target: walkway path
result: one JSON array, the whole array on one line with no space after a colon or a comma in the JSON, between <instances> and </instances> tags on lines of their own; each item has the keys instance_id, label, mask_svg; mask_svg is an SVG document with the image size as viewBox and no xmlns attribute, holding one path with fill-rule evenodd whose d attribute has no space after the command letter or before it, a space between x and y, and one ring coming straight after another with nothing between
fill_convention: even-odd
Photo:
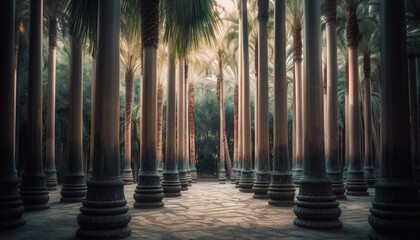
<instances>
[{"instance_id":1,"label":"walkway path","mask_svg":"<svg viewBox=\"0 0 420 240\"><path fill-rule=\"evenodd\" d=\"M373 189L369 189L371 196L367 197L350 197L346 200L341 201L343 228L335 230L317 230L303 229L293 225L294 215L293 208L280 208L269 206L266 200L253 199L251 193L242 193L232 184L221 185L216 182L200 182L195 184L179 198L164 199L165 207L159 209L141 210L132 208L134 201L133 196L135 185L125 186L125 192L132 219L129 225L132 230L132 234L128 239L278 239L367 239L367 233L370 228L367 219L373 196ZM0 233L0 239L73 239L78 226L76 219L79 213L80 203L66 204L60 203L60 190L49 193L51 208L45 211L27 212L22 216L26 221L26 226L13 230Z\"/></svg>"}]
</instances>

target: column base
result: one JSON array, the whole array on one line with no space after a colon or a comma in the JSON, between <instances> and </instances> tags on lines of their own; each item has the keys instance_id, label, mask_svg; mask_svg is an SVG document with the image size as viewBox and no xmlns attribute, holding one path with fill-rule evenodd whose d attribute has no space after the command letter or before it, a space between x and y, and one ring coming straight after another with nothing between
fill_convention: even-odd
<instances>
[{"instance_id":1,"label":"column base","mask_svg":"<svg viewBox=\"0 0 420 240\"><path fill-rule=\"evenodd\" d=\"M52 191L57 190L57 184L58 186L56 171L55 169L53 170L44 170L44 172L46 176L46 184L48 191Z\"/></svg>"},{"instance_id":2,"label":"column base","mask_svg":"<svg viewBox=\"0 0 420 240\"><path fill-rule=\"evenodd\" d=\"M179 172L179 178L181 185L181 191L184 191L188 190L188 183L187 174L186 170L178 170Z\"/></svg>"},{"instance_id":3,"label":"column base","mask_svg":"<svg viewBox=\"0 0 420 240\"><path fill-rule=\"evenodd\" d=\"M121 175L122 180L123 180L125 185L129 185L133 184L134 178L133 180L133 176L132 169L123 169L123 171Z\"/></svg>"},{"instance_id":4,"label":"column base","mask_svg":"<svg viewBox=\"0 0 420 240\"><path fill-rule=\"evenodd\" d=\"M364 168L364 174L365 180L368 186L369 187L373 187L377 180L375 170L373 167L368 167Z\"/></svg>"},{"instance_id":5,"label":"column base","mask_svg":"<svg viewBox=\"0 0 420 240\"><path fill-rule=\"evenodd\" d=\"M158 175L159 176L161 181L163 180L163 170L161 167L157 169Z\"/></svg>"},{"instance_id":6,"label":"column base","mask_svg":"<svg viewBox=\"0 0 420 240\"><path fill-rule=\"evenodd\" d=\"M196 168L191 168L191 171L192 183L196 183L198 179L198 177Z\"/></svg>"},{"instance_id":7,"label":"column base","mask_svg":"<svg viewBox=\"0 0 420 240\"><path fill-rule=\"evenodd\" d=\"M6 177L6 179L0 183L0 191L3 193L0 197L0 215L2 216L0 219L0 231L12 229L19 227L24 225L25 223L21 216L23 215L24 211L23 202L19 194L18 187L18 179L15 173L13 177Z\"/></svg>"},{"instance_id":8,"label":"column base","mask_svg":"<svg viewBox=\"0 0 420 240\"><path fill-rule=\"evenodd\" d=\"M301 178L303 173L303 169L301 168L296 168L292 170L293 174L293 176L294 184L297 186L295 187L299 187L299 182Z\"/></svg>"},{"instance_id":9,"label":"column base","mask_svg":"<svg viewBox=\"0 0 420 240\"><path fill-rule=\"evenodd\" d=\"M22 183L20 188L20 192L26 212L27 211L44 210L50 208L48 203L49 199L49 194L48 190L46 186L45 175L41 173L31 175L25 173L22 177Z\"/></svg>"},{"instance_id":10,"label":"column base","mask_svg":"<svg viewBox=\"0 0 420 240\"><path fill-rule=\"evenodd\" d=\"M117 177L103 178L97 178L93 177L88 180L87 185L88 190L86 198L83 202L83 206L80 208L81 214L79 214L77 220L80 227L76 233L76 237L82 239L111 239L122 238L130 235L131 231L128 227L131 217L128 213L128 208L126 205L127 202L124 195L124 183L118 175Z\"/></svg>"},{"instance_id":11,"label":"column base","mask_svg":"<svg viewBox=\"0 0 420 240\"><path fill-rule=\"evenodd\" d=\"M365 180L363 171L349 171L347 176L348 178L346 182L346 194L352 196L369 196L369 194L367 190L368 186Z\"/></svg>"},{"instance_id":12,"label":"column base","mask_svg":"<svg viewBox=\"0 0 420 240\"><path fill-rule=\"evenodd\" d=\"M333 195L330 181L326 178L319 178L303 176L299 183L300 184L299 195L298 194L294 212L297 217L294 221L294 224L300 227L307 228L323 229L324 228L338 228L342 226L342 222L338 219L341 214L341 210L335 196Z\"/></svg>"},{"instance_id":13,"label":"column base","mask_svg":"<svg viewBox=\"0 0 420 240\"><path fill-rule=\"evenodd\" d=\"M343 170L343 178L342 176L343 180L347 180L347 177L348 167L344 167Z\"/></svg>"},{"instance_id":14,"label":"column base","mask_svg":"<svg viewBox=\"0 0 420 240\"><path fill-rule=\"evenodd\" d=\"M85 181L85 177L83 172L80 172L76 173L69 173L64 176L64 183L61 192L62 197L60 201L63 202L80 202L84 200L86 196L87 191L87 187Z\"/></svg>"},{"instance_id":15,"label":"column base","mask_svg":"<svg viewBox=\"0 0 420 240\"><path fill-rule=\"evenodd\" d=\"M219 173L219 184L225 184L226 182L226 171L224 170L220 170Z\"/></svg>"},{"instance_id":16,"label":"column base","mask_svg":"<svg viewBox=\"0 0 420 240\"><path fill-rule=\"evenodd\" d=\"M136 208L150 208L163 207L164 203L162 202L163 196L163 191L162 187L160 183L160 178L157 173L157 171L151 171L147 172L145 171L139 171L138 182L135 192L134 197L135 201L134 206Z\"/></svg>"},{"instance_id":17,"label":"column base","mask_svg":"<svg viewBox=\"0 0 420 240\"><path fill-rule=\"evenodd\" d=\"M188 186L191 187L192 185L192 180L191 171L189 170L188 169L187 174Z\"/></svg>"},{"instance_id":18,"label":"column base","mask_svg":"<svg viewBox=\"0 0 420 240\"><path fill-rule=\"evenodd\" d=\"M336 197L338 200L342 200L346 199L345 191L346 193L346 191L344 183L342 179L342 174L339 172L328 172L327 175L332 184L332 189L333 193Z\"/></svg>"},{"instance_id":19,"label":"column base","mask_svg":"<svg viewBox=\"0 0 420 240\"><path fill-rule=\"evenodd\" d=\"M252 170L242 170L241 173L241 177L239 185L240 191L241 192L249 193L253 193L254 177L254 171Z\"/></svg>"},{"instance_id":20,"label":"column base","mask_svg":"<svg viewBox=\"0 0 420 240\"><path fill-rule=\"evenodd\" d=\"M237 172L236 168L232 168L231 173L231 177L230 178L231 184L235 184L236 180L236 170Z\"/></svg>"},{"instance_id":21,"label":"column base","mask_svg":"<svg viewBox=\"0 0 420 240\"><path fill-rule=\"evenodd\" d=\"M177 197L181 196L181 184L179 178L179 174L177 170L173 170L171 171L165 170L163 173L163 177L162 186L164 194L164 197Z\"/></svg>"},{"instance_id":22,"label":"column base","mask_svg":"<svg viewBox=\"0 0 420 240\"><path fill-rule=\"evenodd\" d=\"M368 218L368 221L372 228L369 234L369 239L418 239L418 232L420 228L420 208L419 185L410 181L398 179L380 179L375 185L375 198L370 209L371 213Z\"/></svg>"},{"instance_id":23,"label":"column base","mask_svg":"<svg viewBox=\"0 0 420 240\"><path fill-rule=\"evenodd\" d=\"M256 172L256 178L254 182L253 188L253 192L254 192L253 198L260 199L266 199L268 198L267 193L269 186L270 185L271 175L269 171L260 171L260 170Z\"/></svg>"},{"instance_id":24,"label":"column base","mask_svg":"<svg viewBox=\"0 0 420 240\"><path fill-rule=\"evenodd\" d=\"M239 188L240 181L241 177L241 171L242 170L238 169L236 175L235 184L235 188Z\"/></svg>"},{"instance_id":25,"label":"column base","mask_svg":"<svg viewBox=\"0 0 420 240\"><path fill-rule=\"evenodd\" d=\"M283 173L275 171L271 176L271 182L269 186L267 194L270 200L268 202L270 205L280 207L287 207L294 206L295 202L294 203L295 191L295 186L293 182L293 177L289 172Z\"/></svg>"}]
</instances>

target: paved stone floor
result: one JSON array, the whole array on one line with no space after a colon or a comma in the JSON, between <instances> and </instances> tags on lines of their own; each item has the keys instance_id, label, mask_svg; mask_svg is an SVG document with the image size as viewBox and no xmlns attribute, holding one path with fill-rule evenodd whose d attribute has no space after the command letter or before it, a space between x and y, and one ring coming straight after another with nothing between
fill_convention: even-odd
<instances>
[{"instance_id":1,"label":"paved stone floor","mask_svg":"<svg viewBox=\"0 0 420 240\"><path fill-rule=\"evenodd\" d=\"M129 225L132 230L131 236L125 239L277 239L367 239L367 233L370 228L367 219L373 198L374 190L369 188L370 197L350 197L346 200L340 201L342 212L341 219L344 225L341 229L331 230L313 230L300 228L293 225L294 215L292 207L286 208L279 208L268 205L267 200L253 199L251 193L242 193L232 184L221 185L217 182L206 181L196 183L187 191L181 192L183 197L164 199L165 207L158 209L141 210L132 208L134 201L133 196L135 185L125 186L125 193L132 218ZM50 193L50 210L27 212L23 216L27 223L23 227L5 232L0 232L0 239L8 240L17 239L73 239L78 226L76 219L81 203L64 204L59 202L61 191L57 190Z\"/></svg>"}]
</instances>

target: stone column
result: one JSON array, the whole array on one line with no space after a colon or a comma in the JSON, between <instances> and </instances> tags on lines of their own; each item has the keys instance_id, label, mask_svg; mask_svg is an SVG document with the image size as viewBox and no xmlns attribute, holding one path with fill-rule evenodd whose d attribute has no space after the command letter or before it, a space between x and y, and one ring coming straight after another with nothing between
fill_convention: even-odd
<instances>
[{"instance_id":1,"label":"stone column","mask_svg":"<svg viewBox=\"0 0 420 240\"><path fill-rule=\"evenodd\" d=\"M120 176L119 125L119 50L120 14L120 0L100 0L98 6L98 34L96 83L95 100L95 114L94 133L95 139L92 159L93 163L92 175L87 182L87 195L80 210L81 212L76 220L80 226L76 233L76 238L103 239L112 239L121 238L129 235L131 231L127 225L131 221L131 216L127 213L128 209L124 194L124 183Z\"/></svg>"},{"instance_id":2,"label":"stone column","mask_svg":"<svg viewBox=\"0 0 420 240\"><path fill-rule=\"evenodd\" d=\"M248 31L247 26L248 22L247 13L247 0L241 0L242 23L241 27L242 33L241 44L243 52L242 62L243 68L243 123L243 167L241 172L240 187L240 192L253 192L252 188L254 180L254 171L252 167L252 160L251 127L250 102L250 93L249 70L249 66L248 35Z\"/></svg>"},{"instance_id":3,"label":"stone column","mask_svg":"<svg viewBox=\"0 0 420 240\"><path fill-rule=\"evenodd\" d=\"M92 177L93 161L94 140L94 135L95 111L95 107L96 101L95 101L96 81L96 55L92 54L92 68L91 89L91 115L90 119L91 121L90 128L91 126L90 135L90 154L89 165L88 178Z\"/></svg>"},{"instance_id":4,"label":"stone column","mask_svg":"<svg viewBox=\"0 0 420 240\"><path fill-rule=\"evenodd\" d=\"M415 56L410 56L409 60L410 80L410 98L411 105L410 103L411 121L411 151L413 167L413 176L416 182L420 182L420 166L419 145L419 131L418 127L419 127L418 115L417 90L418 92L417 83L417 75L416 70L417 72L416 60Z\"/></svg>"},{"instance_id":5,"label":"stone column","mask_svg":"<svg viewBox=\"0 0 420 240\"><path fill-rule=\"evenodd\" d=\"M165 161L162 185L165 197L176 197L181 196L181 185L177 168L176 143L176 99L175 67L174 62L173 55L168 46L168 68L167 91L167 99L166 122L166 128Z\"/></svg>"},{"instance_id":6,"label":"stone column","mask_svg":"<svg viewBox=\"0 0 420 240\"><path fill-rule=\"evenodd\" d=\"M156 56L158 41L158 11L159 1L140 0L142 20L142 28L143 66L144 72L142 84L142 88L141 125L141 141L140 168L138 178L138 182L134 196L135 201L134 208L161 207L164 205L162 201L164 195L157 169L157 79L157 69ZM149 18L144 18L145 15Z\"/></svg>"},{"instance_id":7,"label":"stone column","mask_svg":"<svg viewBox=\"0 0 420 240\"><path fill-rule=\"evenodd\" d=\"M258 115L256 117L258 126L256 134L258 141L258 148L256 148L256 176L253 188L254 193L253 198L268 198L267 193L270 182L271 173L270 169L269 148L269 126L268 91L268 56L267 52L268 48L267 32L268 10L269 0L258 0L258 20L259 24L258 58L259 59L258 66L258 103Z\"/></svg>"},{"instance_id":8,"label":"stone column","mask_svg":"<svg viewBox=\"0 0 420 240\"><path fill-rule=\"evenodd\" d=\"M345 199L345 189L342 177L342 173L339 164L339 154L338 119L338 102L337 79L337 43L336 20L336 10L337 4L336 0L325 0L325 13L327 22L326 27L327 59L327 71L326 75L327 81L327 109L324 109L324 112L327 112L325 121L327 122L325 131L327 144L326 152L327 174L328 177L332 183L333 192L337 199Z\"/></svg>"},{"instance_id":9,"label":"stone column","mask_svg":"<svg viewBox=\"0 0 420 240\"><path fill-rule=\"evenodd\" d=\"M219 129L219 184L225 184L226 182L225 158L225 150L224 146L225 141L224 134L224 105L223 82L223 78L224 77L220 76L221 81L220 82L220 93L219 114L219 121L220 125ZM219 64L219 72L222 68L222 61L221 63L222 56L222 52L219 48L218 54ZM224 73L220 72L218 73L221 75Z\"/></svg>"},{"instance_id":10,"label":"stone column","mask_svg":"<svg viewBox=\"0 0 420 240\"><path fill-rule=\"evenodd\" d=\"M24 212L23 202L18 191L18 181L17 172L15 166L15 132L16 128L15 119L16 109L14 105L16 89L14 74L14 68L15 26L15 12L16 4L15 0L0 2L0 25L4 35L0 39L0 57L1 61L0 70L1 81L0 94L0 104L2 111L0 118L0 154L3 158L0 162L0 190L2 194L0 197L0 211L1 215L0 222L0 231L15 228L24 225L25 221L21 217Z\"/></svg>"},{"instance_id":11,"label":"stone column","mask_svg":"<svg viewBox=\"0 0 420 240\"><path fill-rule=\"evenodd\" d=\"M25 164L25 171L22 177L22 182L20 190L26 211L48 209L49 194L46 185L46 178L43 171L42 148L42 48L43 14L43 0L32 0L30 10L30 34L29 38L30 42L29 51L28 84L28 158Z\"/></svg>"},{"instance_id":12,"label":"stone column","mask_svg":"<svg viewBox=\"0 0 420 240\"><path fill-rule=\"evenodd\" d=\"M186 163L187 174L188 186L192 186L192 180L190 164L190 158L189 137L189 103L189 98L188 69L187 60L184 60L185 76L185 100L185 106L184 112L185 116L184 118L185 130L184 144L185 150L185 155L186 159L185 163Z\"/></svg>"},{"instance_id":13,"label":"stone column","mask_svg":"<svg viewBox=\"0 0 420 240\"><path fill-rule=\"evenodd\" d=\"M47 101L46 138L46 151L44 171L46 175L46 181L47 187L49 191L57 189L57 179L55 161L55 110L56 88L56 56L57 34L57 15L53 16L50 16L49 23L49 43L48 66L48 78Z\"/></svg>"},{"instance_id":14,"label":"stone column","mask_svg":"<svg viewBox=\"0 0 420 240\"><path fill-rule=\"evenodd\" d=\"M286 12L285 1L281 0L275 1L274 20L274 35L275 39L274 52L274 105L273 136L273 148L274 152L273 165L273 171L271 175L271 182L268 190L269 204L275 206L294 206L295 189L289 163L288 131L287 108L287 90L286 67L286 36L285 23Z\"/></svg>"},{"instance_id":15,"label":"stone column","mask_svg":"<svg viewBox=\"0 0 420 240\"><path fill-rule=\"evenodd\" d=\"M333 195L331 183L327 177L326 172L326 164L325 160L322 101L323 101L322 90L321 67L321 43L320 4L319 0L305 0L304 4L305 38L305 71L305 84L307 89L305 99L305 125L303 171L303 175L299 182L300 187L294 211L297 217L294 222L296 226L311 228L336 228L342 226L342 222L338 219L341 214L341 210L335 196Z\"/></svg>"},{"instance_id":16,"label":"stone column","mask_svg":"<svg viewBox=\"0 0 420 240\"><path fill-rule=\"evenodd\" d=\"M242 29L242 22L242 18L240 15L239 27L239 31L238 56L238 139L237 137L238 145L238 163L235 184L235 188L239 188L240 181L241 177L241 173L243 164L242 163L243 150L242 145L243 145L242 118L243 120L242 113L243 112L242 105L242 101L243 103L242 96L243 89L242 82L242 49L241 44L242 46Z\"/></svg>"},{"instance_id":17,"label":"stone column","mask_svg":"<svg viewBox=\"0 0 420 240\"><path fill-rule=\"evenodd\" d=\"M70 107L69 130L69 140L68 144L69 149L68 154L67 171L64 178L63 186L61 192L62 197L61 202L76 202L81 201L85 198L87 189L85 179L85 175L83 171L83 93L83 72L82 65L83 67L82 47L80 42L74 37L72 37L71 44L70 82Z\"/></svg>"},{"instance_id":18,"label":"stone column","mask_svg":"<svg viewBox=\"0 0 420 240\"><path fill-rule=\"evenodd\" d=\"M375 183L375 196L368 220L373 229L369 233L369 239L417 239L420 227L420 208L419 185L413 181L413 177L410 144L409 94L408 79L405 10L405 1L399 1L383 0L380 7L381 25L381 130L381 151L382 161L379 180Z\"/></svg>"},{"instance_id":19,"label":"stone column","mask_svg":"<svg viewBox=\"0 0 420 240\"><path fill-rule=\"evenodd\" d=\"M345 122L344 120L345 128L345 135L344 139L345 139L344 147L345 151L344 158L343 177L344 180L347 180L347 175L349 162L348 158L349 154L349 127L349 118L348 95L349 91L348 86L348 60L346 60L344 73L345 83L344 81L345 89L345 102L344 106L345 110Z\"/></svg>"},{"instance_id":20,"label":"stone column","mask_svg":"<svg viewBox=\"0 0 420 240\"><path fill-rule=\"evenodd\" d=\"M185 112L184 105L185 89L184 82L185 84L184 77L184 66L182 63L178 63L178 84L177 115L177 129L176 127L177 133L177 155L178 165L179 179L181 183L181 190L188 190L188 186L187 171L185 164L186 159L185 158L184 138L185 132L183 121L184 121L184 110Z\"/></svg>"}]
</instances>

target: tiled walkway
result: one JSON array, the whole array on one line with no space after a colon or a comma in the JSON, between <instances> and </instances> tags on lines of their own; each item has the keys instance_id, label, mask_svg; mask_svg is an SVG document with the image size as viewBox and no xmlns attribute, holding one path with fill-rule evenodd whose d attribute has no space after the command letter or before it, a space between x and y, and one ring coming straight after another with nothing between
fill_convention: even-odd
<instances>
[{"instance_id":1,"label":"tiled walkway","mask_svg":"<svg viewBox=\"0 0 420 240\"><path fill-rule=\"evenodd\" d=\"M266 200L253 199L251 193L242 193L232 184L221 185L216 182L200 182L195 184L187 191L182 191L183 196L178 198L164 199L165 207L158 209L142 210L133 208L133 196L135 185L125 186L125 193L132 218L129 225L132 230L131 236L125 239L324 239L367 239L367 233L370 228L367 219L374 193L373 189L369 189L370 197L350 197L346 200L341 201L343 228L334 230L317 230L303 229L293 225L294 215L293 208L280 208L269 206ZM60 190L50 193L50 209L44 211L28 212L23 215L27 225L17 229L0 233L0 239L8 240L17 239L73 239L78 226L76 219L81 203L66 204L60 203Z\"/></svg>"}]
</instances>

